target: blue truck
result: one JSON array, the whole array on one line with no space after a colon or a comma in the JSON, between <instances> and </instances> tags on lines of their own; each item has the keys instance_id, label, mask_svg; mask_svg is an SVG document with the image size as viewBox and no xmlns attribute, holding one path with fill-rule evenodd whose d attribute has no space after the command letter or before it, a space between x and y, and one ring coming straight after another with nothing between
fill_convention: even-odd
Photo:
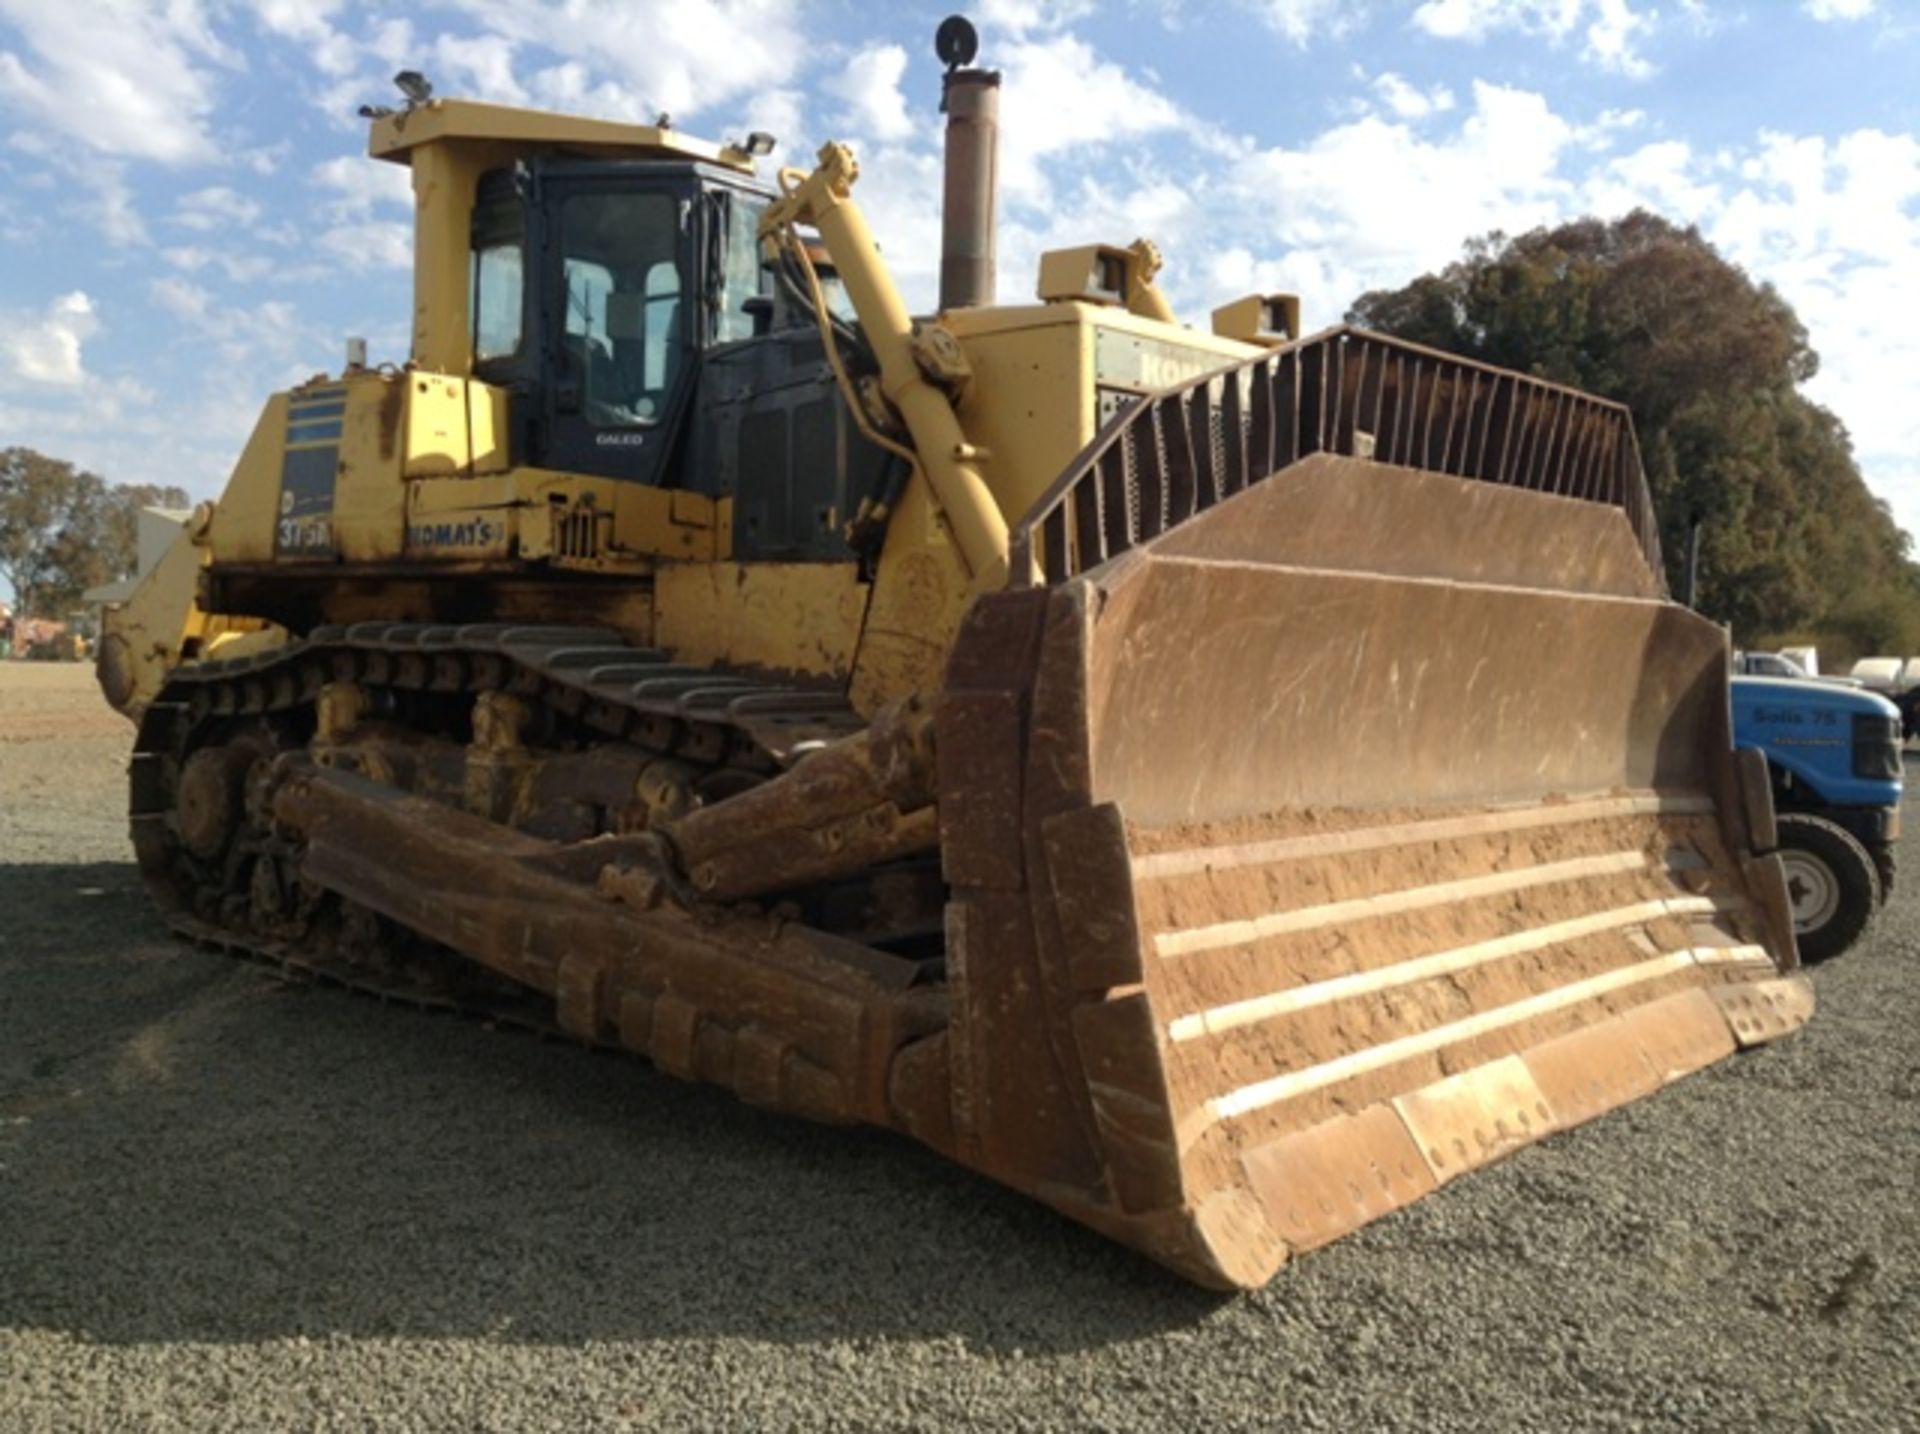
<instances>
[{"instance_id":1,"label":"blue truck","mask_svg":"<svg viewBox=\"0 0 1920 1434\"><path fill-rule=\"evenodd\" d=\"M1736 675L1731 681L1735 744L1762 752L1767 761L1796 934L1803 959L1815 962L1841 953L1858 941L1892 890L1900 822L1903 765L1901 713L1893 703L1866 690L1808 680Z\"/></svg>"}]
</instances>

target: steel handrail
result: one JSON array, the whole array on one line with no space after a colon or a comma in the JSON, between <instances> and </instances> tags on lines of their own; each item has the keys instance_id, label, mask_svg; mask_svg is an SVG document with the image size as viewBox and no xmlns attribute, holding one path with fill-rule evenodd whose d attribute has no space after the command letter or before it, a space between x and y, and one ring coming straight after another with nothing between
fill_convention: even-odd
<instances>
[{"instance_id":1,"label":"steel handrail","mask_svg":"<svg viewBox=\"0 0 1920 1434\"><path fill-rule=\"evenodd\" d=\"M1342 325L1135 400L1110 419L1011 532L1012 581L1019 586L1059 584L1119 555L1316 452L1341 454L1620 507L1661 590L1666 591L1657 522L1629 412L1624 406L1551 381L1502 369L1366 330Z\"/></svg>"}]
</instances>

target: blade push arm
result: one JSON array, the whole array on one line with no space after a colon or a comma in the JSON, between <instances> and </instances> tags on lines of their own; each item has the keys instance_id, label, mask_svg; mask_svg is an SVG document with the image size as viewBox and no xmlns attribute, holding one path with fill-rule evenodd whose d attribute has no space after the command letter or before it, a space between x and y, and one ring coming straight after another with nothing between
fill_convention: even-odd
<instances>
[{"instance_id":1,"label":"blade push arm","mask_svg":"<svg viewBox=\"0 0 1920 1434\"><path fill-rule=\"evenodd\" d=\"M976 587L1000 587L1007 568L1009 526L978 466L979 453L967 440L947 395L925 376L913 353L913 323L850 189L858 176L858 165L846 145L823 146L816 169L790 186L783 198L769 207L761 222L761 235L784 238L797 224L816 227L841 277L881 369L882 391L904 419L922 471Z\"/></svg>"}]
</instances>

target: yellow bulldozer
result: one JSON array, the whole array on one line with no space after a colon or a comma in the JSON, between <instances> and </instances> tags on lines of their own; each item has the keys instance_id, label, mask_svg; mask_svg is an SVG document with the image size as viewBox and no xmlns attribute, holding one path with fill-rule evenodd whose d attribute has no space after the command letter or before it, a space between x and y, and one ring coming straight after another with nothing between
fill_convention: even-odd
<instances>
[{"instance_id":1,"label":"yellow bulldozer","mask_svg":"<svg viewBox=\"0 0 1920 1434\"><path fill-rule=\"evenodd\" d=\"M1147 241L1047 253L1034 303L996 306L993 218L999 83L952 24L945 29L947 148L939 310L910 315L855 201L856 160L830 143L811 170L757 175L768 137L712 145L672 130L442 99L407 72L405 108L372 112L372 160L409 166L417 206L412 359L401 367L347 367L270 398L226 488L112 622L97 661L108 699L137 719L131 835L150 891L188 938L401 999L557 1030L796 1115L898 1130L1212 1287L1258 1287L1286 1261L1530 1142L1588 1119L1807 1019L1764 767L1734 753L1723 633L1667 598L1654 516L1627 412L1583 393L1346 327L1303 336L1289 295L1227 301L1203 331L1173 318Z\"/></svg>"}]
</instances>

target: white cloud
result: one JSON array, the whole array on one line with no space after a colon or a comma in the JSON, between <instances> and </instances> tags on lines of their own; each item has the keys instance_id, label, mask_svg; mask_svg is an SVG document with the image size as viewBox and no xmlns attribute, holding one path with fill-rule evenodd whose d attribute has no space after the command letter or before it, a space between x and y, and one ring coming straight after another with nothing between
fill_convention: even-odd
<instances>
[{"instance_id":1,"label":"white cloud","mask_svg":"<svg viewBox=\"0 0 1920 1434\"><path fill-rule=\"evenodd\" d=\"M805 96L798 89L775 87L756 94L747 103L738 126L739 133L764 132L775 137L775 147L763 164L774 166L797 162L788 158L791 147L805 132L804 108Z\"/></svg>"},{"instance_id":2,"label":"white cloud","mask_svg":"<svg viewBox=\"0 0 1920 1434\"><path fill-rule=\"evenodd\" d=\"M1373 87L1380 99L1397 118L1412 120L1453 109L1456 100L1452 91L1443 84L1437 84L1424 91L1396 74L1387 71L1374 78Z\"/></svg>"},{"instance_id":3,"label":"white cloud","mask_svg":"<svg viewBox=\"0 0 1920 1434\"><path fill-rule=\"evenodd\" d=\"M323 213L333 222L313 240L318 250L353 272L410 268L412 261L412 227L408 220L390 217L394 210L412 210L411 175L407 167L345 154L318 164L312 174L313 182L334 196L323 204ZM313 269L301 272L300 277L318 277L327 270Z\"/></svg>"},{"instance_id":4,"label":"white cloud","mask_svg":"<svg viewBox=\"0 0 1920 1434\"><path fill-rule=\"evenodd\" d=\"M361 47L348 35L334 28L330 21L344 9L344 0L244 0L260 27L270 35L298 42L309 59L322 74L338 80L352 72L358 61Z\"/></svg>"},{"instance_id":5,"label":"white cloud","mask_svg":"<svg viewBox=\"0 0 1920 1434\"><path fill-rule=\"evenodd\" d=\"M284 302L226 307L200 289L163 278L148 289L151 299L182 322L158 326L168 343L190 343L206 351L173 370L202 376L198 394L180 378L164 379L166 402L161 405L155 384L125 375L80 370L78 353L55 347L61 379L7 390L8 339L0 339L0 428L15 441L61 456L117 481L164 480L183 484L195 497L212 496L224 480L256 418L255 393L292 384L323 367L334 346ZM84 295L68 295L52 307L87 335L93 322L92 305ZM242 375L250 392L236 402L235 375Z\"/></svg>"},{"instance_id":6,"label":"white cloud","mask_svg":"<svg viewBox=\"0 0 1920 1434\"><path fill-rule=\"evenodd\" d=\"M312 181L334 195L327 203L328 212L339 219L365 218L382 205L412 208L411 173L409 167L356 155L342 155L323 162L312 171Z\"/></svg>"},{"instance_id":7,"label":"white cloud","mask_svg":"<svg viewBox=\"0 0 1920 1434\"><path fill-rule=\"evenodd\" d=\"M862 158L862 178L855 194L869 220L889 268L912 309L917 312L932 308L936 298L941 238L942 162L938 151L930 146L896 148ZM1031 295L1031 272L1012 275L1023 282L1024 294L1008 284L1008 215L1003 204L1000 234L1000 296L1014 302Z\"/></svg>"},{"instance_id":8,"label":"white cloud","mask_svg":"<svg viewBox=\"0 0 1920 1434\"><path fill-rule=\"evenodd\" d=\"M256 175L267 176L277 172L281 163L291 152L292 146L289 141L283 140L273 144L250 146L240 151L236 156L241 164Z\"/></svg>"},{"instance_id":9,"label":"white cloud","mask_svg":"<svg viewBox=\"0 0 1920 1434\"><path fill-rule=\"evenodd\" d=\"M1429 115L1418 129L1376 113L1334 126L1298 145L1248 149L1222 182L1197 175L1186 185L1197 201L1176 227L1193 248L1169 243L1169 282L1178 305L1190 314L1248 289L1294 289L1303 295L1310 328L1331 322L1351 298L1368 288L1398 285L1457 258L1464 240L1495 230L1513 233L1591 213L1612 218L1640 205L1700 229L1729 259L1778 289L1805 322L1823 365L1808 391L1846 421L1868 473L1912 532L1920 526L1920 408L1910 401L1911 375L1920 370L1920 229L1920 137L1865 128L1840 136L1766 134L1739 148L1702 151L1677 138L1652 138L1618 155L1606 147L1648 122L1635 111L1612 111L1578 125L1536 93L1476 82L1469 110L1452 124ZM1064 242L1064 235L1046 234L1032 246Z\"/></svg>"},{"instance_id":10,"label":"white cloud","mask_svg":"<svg viewBox=\"0 0 1920 1434\"><path fill-rule=\"evenodd\" d=\"M1624 0L1595 0L1595 18L1587 29L1584 56L1604 69L1617 72L1630 78L1643 79L1653 74L1653 67L1635 48L1636 37L1644 37L1652 31L1653 22L1649 15L1637 12Z\"/></svg>"},{"instance_id":11,"label":"white cloud","mask_svg":"<svg viewBox=\"0 0 1920 1434\"><path fill-rule=\"evenodd\" d=\"M320 234L316 242L321 251L334 257L350 270L365 271L383 268L406 269L412 265L412 229L407 223L397 221L363 220L338 224Z\"/></svg>"},{"instance_id":12,"label":"white cloud","mask_svg":"<svg viewBox=\"0 0 1920 1434\"><path fill-rule=\"evenodd\" d=\"M383 81L414 57L417 44L411 22L403 18L389 18L380 21L373 28L363 46L365 52L390 73L382 76Z\"/></svg>"},{"instance_id":13,"label":"white cloud","mask_svg":"<svg viewBox=\"0 0 1920 1434\"><path fill-rule=\"evenodd\" d=\"M185 413L176 402L157 409L154 391L135 380L113 379L92 382L86 387L84 403L61 402L52 392L14 402L0 401L0 428L27 446L58 455L113 481L180 481L195 498L212 496L229 469L255 415L249 413L237 424L230 393L221 403L204 403Z\"/></svg>"},{"instance_id":14,"label":"white cloud","mask_svg":"<svg viewBox=\"0 0 1920 1434\"><path fill-rule=\"evenodd\" d=\"M1635 45L1652 34L1656 13L1630 0L1424 0L1411 15L1412 26L1436 38L1479 42L1504 31L1542 37L1556 45L1563 43L1585 22L1582 58L1599 67L1637 80L1650 76L1654 69Z\"/></svg>"},{"instance_id":15,"label":"white cloud","mask_svg":"<svg viewBox=\"0 0 1920 1434\"><path fill-rule=\"evenodd\" d=\"M0 324L0 379L16 379L32 385L75 387L88 380L82 353L84 341L97 332L98 320L93 302L87 293L77 289L53 299L41 313L7 313Z\"/></svg>"},{"instance_id":16,"label":"white cloud","mask_svg":"<svg viewBox=\"0 0 1920 1434\"><path fill-rule=\"evenodd\" d=\"M170 0L164 4L127 0L92 0L84 5L43 0L0 0L0 18L9 21L25 44L23 52L0 48L0 103L51 132L67 135L100 152L173 164L207 160L218 152L207 128L216 86L207 65L233 65L235 56L215 37L197 0Z\"/></svg>"},{"instance_id":17,"label":"white cloud","mask_svg":"<svg viewBox=\"0 0 1920 1434\"><path fill-rule=\"evenodd\" d=\"M238 284L255 284L274 271L273 262L260 255L245 252L229 247L217 249L188 245L168 247L161 251L161 257L172 266L188 273L217 270L230 282Z\"/></svg>"},{"instance_id":18,"label":"white cloud","mask_svg":"<svg viewBox=\"0 0 1920 1434\"><path fill-rule=\"evenodd\" d=\"M262 27L271 33L305 42L323 41L334 33L328 21L343 8L344 0L247 0L247 7L252 10Z\"/></svg>"},{"instance_id":19,"label":"white cloud","mask_svg":"<svg viewBox=\"0 0 1920 1434\"><path fill-rule=\"evenodd\" d=\"M243 374L251 386L280 387L299 381L324 367L334 346L325 328L304 317L295 303L282 299L226 304L206 288L168 275L151 283L148 293L155 305L182 322L169 330L170 337L201 347L213 355L212 363L196 362L195 367L208 375L209 390L218 392L224 383L231 403L230 375Z\"/></svg>"},{"instance_id":20,"label":"white cloud","mask_svg":"<svg viewBox=\"0 0 1920 1434\"><path fill-rule=\"evenodd\" d=\"M1823 364L1809 391L1843 416L1863 457L1875 465L1900 464L1911 471L1913 454L1920 451L1920 414L1910 400L1912 374L1920 371L1920 335L1910 321L1920 306L1920 139L1864 128L1834 139L1770 134L1722 185L1717 200L1704 216L1703 229L1730 258L1777 286L1807 325ZM1904 522L1920 529L1920 490L1906 494Z\"/></svg>"},{"instance_id":21,"label":"white cloud","mask_svg":"<svg viewBox=\"0 0 1920 1434\"><path fill-rule=\"evenodd\" d=\"M93 224L110 244L116 247L127 247L145 243L148 237L146 226L136 206L123 163L88 154L67 164L68 171L78 182L84 195L78 206L80 213Z\"/></svg>"},{"instance_id":22,"label":"white cloud","mask_svg":"<svg viewBox=\"0 0 1920 1434\"><path fill-rule=\"evenodd\" d=\"M1040 253L1051 248L1096 241L1124 246L1141 236L1151 238L1161 247L1168 266L1157 281L1172 294L1184 292L1185 266L1195 263L1205 246L1203 199L1179 181L1124 170L1110 179L1084 176L1064 192L1054 195L1046 210L1031 210L1002 224L1000 234L1000 297L1007 302L1032 302Z\"/></svg>"},{"instance_id":23,"label":"white cloud","mask_svg":"<svg viewBox=\"0 0 1920 1434\"><path fill-rule=\"evenodd\" d=\"M589 67L582 62L569 60L541 69L532 75L529 82L536 103L542 108L640 122L653 116L640 97L609 81L596 82Z\"/></svg>"},{"instance_id":24,"label":"white cloud","mask_svg":"<svg viewBox=\"0 0 1920 1434\"><path fill-rule=\"evenodd\" d=\"M429 74L445 92L504 104L527 105L530 96L515 76L515 47L510 39L494 34L466 37L443 34L435 38Z\"/></svg>"},{"instance_id":25,"label":"white cloud","mask_svg":"<svg viewBox=\"0 0 1920 1434\"><path fill-rule=\"evenodd\" d=\"M155 304L173 316L198 326L206 322L213 302L212 295L205 289L189 281L172 276L162 276L149 284L149 294Z\"/></svg>"},{"instance_id":26,"label":"white cloud","mask_svg":"<svg viewBox=\"0 0 1920 1434\"><path fill-rule=\"evenodd\" d=\"M1640 128L1647 123L1647 113L1640 108L1622 109L1604 109L1592 122L1580 128L1580 140L1588 149L1599 150L1610 148L1622 132Z\"/></svg>"},{"instance_id":27,"label":"white cloud","mask_svg":"<svg viewBox=\"0 0 1920 1434\"><path fill-rule=\"evenodd\" d=\"M1034 31L1057 30L1085 18L1094 12L1094 0L982 0L971 9L982 37L983 48L993 45L1001 33L1018 36Z\"/></svg>"},{"instance_id":28,"label":"white cloud","mask_svg":"<svg viewBox=\"0 0 1920 1434\"><path fill-rule=\"evenodd\" d=\"M915 128L899 86L909 59L900 45L869 45L853 55L842 70L826 78L823 88L846 103L845 120L855 131L881 141L901 140L911 135Z\"/></svg>"},{"instance_id":29,"label":"white cloud","mask_svg":"<svg viewBox=\"0 0 1920 1434\"><path fill-rule=\"evenodd\" d=\"M1246 252L1229 266L1240 273L1286 274L1301 293L1311 326L1332 322L1350 299L1366 288L1398 283L1456 258L1463 239L1498 228L1514 231L1552 220L1566 211L1573 188L1561 170L1577 131L1538 94L1476 81L1470 111L1449 129L1426 133L1373 114L1333 127L1300 145L1251 150L1229 170L1198 230L1225 253ZM1181 294L1195 309L1229 296L1216 292Z\"/></svg>"},{"instance_id":30,"label":"white cloud","mask_svg":"<svg viewBox=\"0 0 1920 1434\"><path fill-rule=\"evenodd\" d=\"M1365 22L1368 6L1355 0L1258 0L1256 8L1268 25L1297 47L1305 48L1321 34L1337 40Z\"/></svg>"},{"instance_id":31,"label":"white cloud","mask_svg":"<svg viewBox=\"0 0 1920 1434\"><path fill-rule=\"evenodd\" d=\"M1920 528L1920 407L1911 402L1911 375L1920 369L1920 229L1920 137L1866 128L1838 136L1762 134L1748 145L1704 151L1676 138L1654 138L1620 154L1593 150L1646 123L1634 112L1609 112L1578 126L1536 94L1479 83L1469 112L1452 127L1417 131L1374 114L1336 126L1300 145L1248 151L1229 185L1192 185L1201 203L1181 224L1197 245L1184 279L1170 245L1176 302L1190 313L1247 289L1296 289L1305 300L1310 328L1335 320L1341 306L1366 288L1398 285L1457 258L1463 240L1498 229L1511 234L1591 213L1610 218L1643 206L1699 229L1730 260L1777 289L1803 320L1823 363L1807 391L1846 422L1867 475L1910 532Z\"/></svg>"},{"instance_id":32,"label":"white cloud","mask_svg":"<svg viewBox=\"0 0 1920 1434\"><path fill-rule=\"evenodd\" d=\"M360 131L357 109L364 103L390 102L394 92L390 78L398 70L422 65L451 69L458 83L478 83L470 73L474 67L485 73L490 62L484 46L472 48L444 30L431 46L417 40L409 19L379 16L335 0L244 0L262 30L274 38L292 40L323 81L307 94L336 130ZM358 29L333 24L335 18L357 20Z\"/></svg>"},{"instance_id":33,"label":"white cloud","mask_svg":"<svg viewBox=\"0 0 1920 1434\"><path fill-rule=\"evenodd\" d=\"M1000 173L1004 189L1014 199L1043 203L1049 188L1040 168L1042 159L1095 142L1119 148L1128 140L1179 126L1185 121L1180 108L1156 89L1132 77L1123 67L1100 58L1090 45L1070 34L1040 39L1025 39L1007 47L1000 61L1005 72L1002 101Z\"/></svg>"},{"instance_id":34,"label":"white cloud","mask_svg":"<svg viewBox=\"0 0 1920 1434\"><path fill-rule=\"evenodd\" d=\"M242 230L252 227L261 218L262 208L257 201L227 186L211 186L181 196L176 203L172 221L177 226L199 232Z\"/></svg>"},{"instance_id":35,"label":"white cloud","mask_svg":"<svg viewBox=\"0 0 1920 1434\"><path fill-rule=\"evenodd\" d=\"M677 120L791 81L815 51L797 8L786 0L676 0L672 5L638 6L627 0L454 0L458 7L481 21L488 33L514 45L538 46L560 57L561 64L531 77L529 90L549 102L563 98L589 112L625 119L650 118L664 110Z\"/></svg>"},{"instance_id":36,"label":"white cloud","mask_svg":"<svg viewBox=\"0 0 1920 1434\"><path fill-rule=\"evenodd\" d=\"M1851 21L1865 18L1875 10L1875 0L1806 0L1802 8L1813 19L1824 22L1837 21Z\"/></svg>"},{"instance_id":37,"label":"white cloud","mask_svg":"<svg viewBox=\"0 0 1920 1434\"><path fill-rule=\"evenodd\" d=\"M33 175L24 182L68 196L57 203L62 214L89 223L112 247L123 248L147 242L148 233L127 180L127 163L85 147L71 138L20 131L7 137L8 146L44 162L50 170Z\"/></svg>"},{"instance_id":38,"label":"white cloud","mask_svg":"<svg viewBox=\"0 0 1920 1434\"><path fill-rule=\"evenodd\" d=\"M1584 0L1423 0L1410 18L1414 27L1438 38L1480 41L1501 30L1515 29L1562 38L1570 31L1584 5Z\"/></svg>"},{"instance_id":39,"label":"white cloud","mask_svg":"<svg viewBox=\"0 0 1920 1434\"><path fill-rule=\"evenodd\" d=\"M1590 173L1584 184L1585 208L1598 215L1615 216L1641 206L1683 223L1697 223L1718 204L1719 192L1713 183L1702 179L1700 162L1687 142L1676 140L1652 142L1609 161Z\"/></svg>"}]
</instances>

